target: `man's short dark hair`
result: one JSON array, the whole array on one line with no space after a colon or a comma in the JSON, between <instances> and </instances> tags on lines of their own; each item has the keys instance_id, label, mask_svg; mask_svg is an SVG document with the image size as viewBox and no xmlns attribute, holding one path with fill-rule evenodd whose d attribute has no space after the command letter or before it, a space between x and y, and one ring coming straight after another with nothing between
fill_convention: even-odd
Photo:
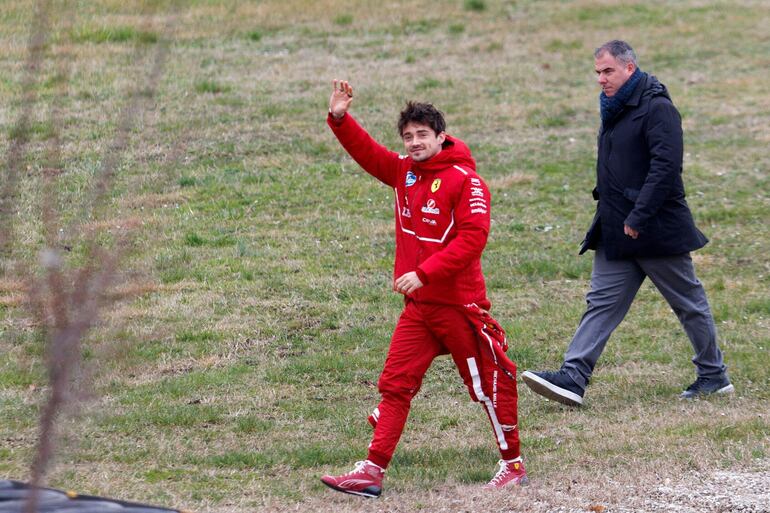
<instances>
[{"instance_id":1,"label":"man's short dark hair","mask_svg":"<svg viewBox=\"0 0 770 513\"><path fill-rule=\"evenodd\" d=\"M594 54L594 58L598 58L605 53L607 53L623 64L627 64L631 61L637 67L637 57L632 47L627 42L620 40L613 40L604 44L595 50Z\"/></svg>"},{"instance_id":2,"label":"man's short dark hair","mask_svg":"<svg viewBox=\"0 0 770 513\"><path fill-rule=\"evenodd\" d=\"M398 123L398 133L402 137L404 128L411 122L429 126L437 135L445 131L446 125L443 114L430 103L425 103L409 101L406 105L405 109L401 111Z\"/></svg>"}]
</instances>

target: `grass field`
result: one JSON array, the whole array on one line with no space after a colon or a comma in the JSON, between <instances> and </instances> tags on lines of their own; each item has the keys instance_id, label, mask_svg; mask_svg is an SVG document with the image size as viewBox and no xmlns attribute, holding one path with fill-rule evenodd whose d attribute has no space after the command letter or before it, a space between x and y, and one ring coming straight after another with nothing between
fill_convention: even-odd
<instances>
[{"instance_id":1,"label":"grass field","mask_svg":"<svg viewBox=\"0 0 770 513\"><path fill-rule=\"evenodd\" d=\"M0 143L6 155L19 134L17 120L27 104L31 116L10 226L14 242L3 257L0 281L0 478L27 479L37 437L38 416L48 392L44 361L45 332L27 308L23 269L36 271L46 228L53 230L66 269L77 269L87 261L90 238L112 249L122 236L129 244L97 325L84 342L78 393L60 422L58 450L46 482L53 486L200 511L355 511L364 505L323 488L319 475L345 470L364 456L371 432L365 418L379 399L375 386L402 300L390 290L393 249L392 192L356 167L324 124L332 78L348 78L357 90L352 112L378 140L398 151L395 118L406 99L431 100L446 113L450 133L467 141L493 194L492 231L483 261L493 312L510 334L510 355L522 370L556 367L583 311L591 260L576 251L591 218L598 102L591 57L594 47L611 38L626 38L640 55L640 67L664 81L683 116L685 132L685 181L694 217L712 242L693 257L710 298L736 395L685 403L674 398L694 378L689 342L666 304L650 284L645 284L627 319L609 342L580 411L545 402L521 385L519 402L523 452L533 485L524 493L481 495L477 489L494 473L497 452L481 408L470 401L450 359L440 358L429 371L388 474L384 500L366 503L367 510L410 511L526 511L622 504L627 494L696 470L770 468L770 236L770 89L768 85L770 5L763 1L459 0L433 2L298 0L240 2L223 0L52 2L47 45L31 86L23 81L35 3L20 0L0 3ZM146 94L105 196L94 203L93 189L133 94ZM158 48L168 48L155 96L146 92ZM52 186L45 178L54 147L62 165ZM53 226L42 219L45 205L54 205L60 214Z\"/></svg>"}]
</instances>

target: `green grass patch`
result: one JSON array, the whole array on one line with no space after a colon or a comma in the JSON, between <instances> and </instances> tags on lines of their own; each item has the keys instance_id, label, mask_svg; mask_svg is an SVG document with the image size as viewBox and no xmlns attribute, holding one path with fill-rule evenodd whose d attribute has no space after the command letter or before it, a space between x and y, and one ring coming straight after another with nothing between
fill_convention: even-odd
<instances>
[{"instance_id":1,"label":"green grass patch","mask_svg":"<svg viewBox=\"0 0 770 513\"><path fill-rule=\"evenodd\" d=\"M15 125L11 127L8 134L9 138L26 141L33 138L43 140L51 139L57 135L58 126L57 128L49 121L35 121L25 125Z\"/></svg>"},{"instance_id":2,"label":"green grass patch","mask_svg":"<svg viewBox=\"0 0 770 513\"><path fill-rule=\"evenodd\" d=\"M546 50L553 52L569 52L577 50L581 50L583 46L582 42L575 40L569 40L553 39L547 43Z\"/></svg>"},{"instance_id":3,"label":"green grass patch","mask_svg":"<svg viewBox=\"0 0 770 513\"><path fill-rule=\"evenodd\" d=\"M184 238L185 244L192 247L199 247L205 245L206 241L203 237L196 233L187 233Z\"/></svg>"},{"instance_id":4,"label":"green grass patch","mask_svg":"<svg viewBox=\"0 0 770 513\"><path fill-rule=\"evenodd\" d=\"M422 80L416 84L416 89L424 91L434 89L439 87L443 85L443 82L438 79L429 77Z\"/></svg>"},{"instance_id":5,"label":"green grass patch","mask_svg":"<svg viewBox=\"0 0 770 513\"><path fill-rule=\"evenodd\" d=\"M195 83L195 91L200 94L213 94L215 95L231 91L231 87L227 85L221 84L213 80L203 80Z\"/></svg>"},{"instance_id":6,"label":"green grass patch","mask_svg":"<svg viewBox=\"0 0 770 513\"><path fill-rule=\"evenodd\" d=\"M353 24L353 20L354 20L353 16L350 14L343 14L336 16L334 19L334 23L340 26L349 26Z\"/></svg>"},{"instance_id":7,"label":"green grass patch","mask_svg":"<svg viewBox=\"0 0 770 513\"><path fill-rule=\"evenodd\" d=\"M90 43L95 44L136 42L144 44L149 44L156 43L159 39L157 33L148 31L140 30L130 26L116 26L112 27L82 27L73 31L71 38L75 43Z\"/></svg>"},{"instance_id":8,"label":"green grass patch","mask_svg":"<svg viewBox=\"0 0 770 513\"><path fill-rule=\"evenodd\" d=\"M485 0L464 0L464 3L463 3L465 10L475 12L481 12L486 10L487 6Z\"/></svg>"}]
</instances>

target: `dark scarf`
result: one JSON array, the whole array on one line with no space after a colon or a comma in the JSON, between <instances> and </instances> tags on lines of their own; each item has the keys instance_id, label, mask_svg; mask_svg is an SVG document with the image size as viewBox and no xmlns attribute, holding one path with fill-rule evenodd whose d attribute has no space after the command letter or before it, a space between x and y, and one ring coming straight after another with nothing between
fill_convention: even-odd
<instances>
[{"instance_id":1,"label":"dark scarf","mask_svg":"<svg viewBox=\"0 0 770 513\"><path fill-rule=\"evenodd\" d=\"M602 122L606 123L613 119L623 108L631 97L637 85L643 76L643 74L637 66L634 72L617 92L611 97L607 97L603 90L599 95L600 111Z\"/></svg>"}]
</instances>

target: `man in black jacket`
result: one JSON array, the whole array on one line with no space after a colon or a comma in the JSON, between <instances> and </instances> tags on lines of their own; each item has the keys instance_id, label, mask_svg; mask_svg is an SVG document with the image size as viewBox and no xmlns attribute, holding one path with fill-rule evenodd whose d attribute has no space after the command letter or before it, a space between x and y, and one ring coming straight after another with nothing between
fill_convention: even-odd
<instances>
[{"instance_id":1,"label":"man in black jacket","mask_svg":"<svg viewBox=\"0 0 770 513\"><path fill-rule=\"evenodd\" d=\"M595 50L595 68L602 91L600 95L601 126L598 138L597 180L593 195L598 202L596 214L582 245L581 254L590 248L595 251L587 309L567 350L561 369L555 372L523 372L522 379L536 393L569 406L580 406L594 367L613 331L623 319L644 279L648 276L677 315L694 348L697 379L679 397L686 398L715 393L733 392L717 342L716 329L703 286L697 278L689 252L703 247L709 240L696 228L686 200L682 176L683 139L680 116L663 84L638 68L634 51L626 42L613 40Z\"/></svg>"}]
</instances>

